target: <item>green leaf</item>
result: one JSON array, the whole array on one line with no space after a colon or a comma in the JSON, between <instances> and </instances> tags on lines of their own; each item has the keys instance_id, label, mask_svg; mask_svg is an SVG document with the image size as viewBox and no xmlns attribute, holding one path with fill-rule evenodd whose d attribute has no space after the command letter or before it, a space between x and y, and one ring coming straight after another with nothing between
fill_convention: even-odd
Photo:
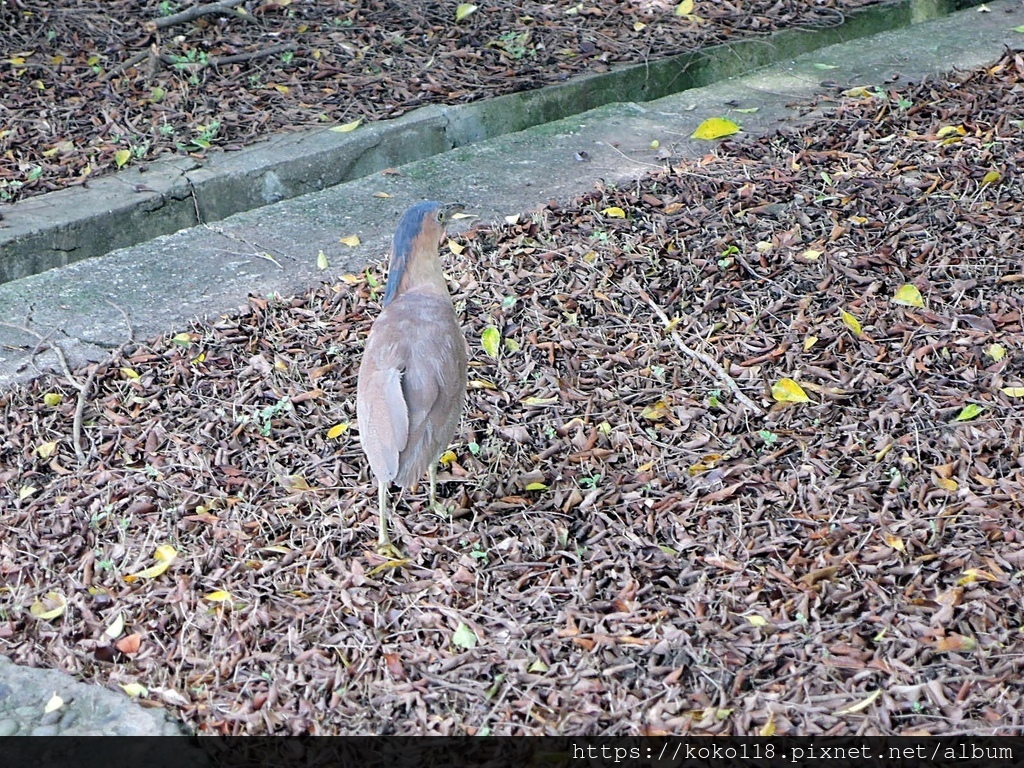
<instances>
[{"instance_id":1,"label":"green leaf","mask_svg":"<svg viewBox=\"0 0 1024 768\"><path fill-rule=\"evenodd\" d=\"M462 3L457 6L455 17L457 21L461 21L471 15L478 10L478 6L470 3Z\"/></svg>"},{"instance_id":2,"label":"green leaf","mask_svg":"<svg viewBox=\"0 0 1024 768\"><path fill-rule=\"evenodd\" d=\"M498 357L501 334L496 327L490 326L481 333L481 345L485 352L491 357L496 359Z\"/></svg>"},{"instance_id":3,"label":"green leaf","mask_svg":"<svg viewBox=\"0 0 1024 768\"><path fill-rule=\"evenodd\" d=\"M968 421L974 419L985 410L985 407L972 403L966 405L956 417L956 421Z\"/></svg>"},{"instance_id":4,"label":"green leaf","mask_svg":"<svg viewBox=\"0 0 1024 768\"><path fill-rule=\"evenodd\" d=\"M474 631L462 622L460 622L452 637L452 643L457 646L469 650L475 648L478 642L478 639Z\"/></svg>"},{"instance_id":5,"label":"green leaf","mask_svg":"<svg viewBox=\"0 0 1024 768\"><path fill-rule=\"evenodd\" d=\"M1024 25L1019 25L1021 26L1014 27L1012 31L1018 32L1019 33L1024 33Z\"/></svg>"},{"instance_id":6,"label":"green leaf","mask_svg":"<svg viewBox=\"0 0 1024 768\"><path fill-rule=\"evenodd\" d=\"M920 308L924 308L924 302L919 290L917 287L911 284L903 284L897 291L893 298L893 302L900 305Z\"/></svg>"}]
</instances>

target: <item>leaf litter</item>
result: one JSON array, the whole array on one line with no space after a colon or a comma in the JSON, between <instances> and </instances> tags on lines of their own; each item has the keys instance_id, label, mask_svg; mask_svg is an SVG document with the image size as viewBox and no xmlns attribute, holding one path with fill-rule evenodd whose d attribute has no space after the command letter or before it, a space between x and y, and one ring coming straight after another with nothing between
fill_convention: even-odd
<instances>
[{"instance_id":1,"label":"leaf litter","mask_svg":"<svg viewBox=\"0 0 1024 768\"><path fill-rule=\"evenodd\" d=\"M599 734L1020 734L1024 709L1024 457L1021 406L1002 390L1024 384L1024 298L1019 234L1024 228L1024 140L1013 108L1024 85L1023 55L1009 50L997 64L861 99L837 95L813 106L817 119L764 138L727 140L698 161L677 160L627 188L607 188L452 237L464 250L451 274L456 304L471 342L470 393L465 417L438 480L450 517L428 512L424 490L405 494L392 524L409 560L387 567L375 553L375 493L351 425L358 356L379 300L379 269L293 298L252 298L246 312L125 349L91 368L78 460L71 428L82 390L50 375L0 394L0 575L4 588L0 651L22 664L59 668L172 709L200 733ZM490 327L515 344L492 356L478 342ZM166 571L130 583L164 546ZM891 301L908 284L918 288L924 307ZM803 397L772 397L781 380L797 381ZM964 128L953 143L938 136L947 124ZM853 334L840 313L855 315L863 333Z\"/></svg>"},{"instance_id":2,"label":"leaf litter","mask_svg":"<svg viewBox=\"0 0 1024 768\"><path fill-rule=\"evenodd\" d=\"M554 4L523 0L498 0L477 11L473 5L367 0L351 4L298 0L218 3L219 13L196 13L215 4L149 0L42 0L0 4L0 89L4 119L0 134L0 203L84 183L99 175L169 155L191 155L201 160L212 146L233 151L276 132L319 126L342 133L355 130L364 122L394 117L431 103L457 104L535 88L587 72L605 72L615 65L636 63L789 28L833 27L842 22L844 13L877 0L751 0L741 3L701 0L695 4L701 23L677 16L668 1Z\"/></svg>"}]
</instances>

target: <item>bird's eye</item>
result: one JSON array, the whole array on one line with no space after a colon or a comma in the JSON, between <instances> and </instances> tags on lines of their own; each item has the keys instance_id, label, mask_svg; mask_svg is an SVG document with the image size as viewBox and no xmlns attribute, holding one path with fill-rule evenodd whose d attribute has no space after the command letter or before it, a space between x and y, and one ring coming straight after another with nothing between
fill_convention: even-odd
<instances>
[{"instance_id":1,"label":"bird's eye","mask_svg":"<svg viewBox=\"0 0 1024 768\"><path fill-rule=\"evenodd\" d=\"M446 215L444 210L440 208L437 212L435 216L436 220L440 223L444 223Z\"/></svg>"}]
</instances>

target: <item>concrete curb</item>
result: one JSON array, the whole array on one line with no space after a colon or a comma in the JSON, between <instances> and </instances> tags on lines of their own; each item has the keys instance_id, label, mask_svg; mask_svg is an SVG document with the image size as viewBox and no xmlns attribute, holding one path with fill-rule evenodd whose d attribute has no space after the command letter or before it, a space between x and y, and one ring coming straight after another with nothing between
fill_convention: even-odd
<instances>
[{"instance_id":1,"label":"concrete curb","mask_svg":"<svg viewBox=\"0 0 1024 768\"><path fill-rule=\"evenodd\" d=\"M429 106L397 119L370 124L348 134L319 129L279 135L237 152L213 151L205 161L180 156L136 166L90 181L89 188L75 187L31 198L1 209L4 217L0 235L0 284L201 224L219 221L235 213L297 197L460 147L564 118L614 102L646 102L714 82L835 43L858 39L885 29L902 28L931 14L942 14L947 0L899 0L855 11L833 27L811 30L782 30L764 38L749 39L600 74L582 76L562 84L461 106ZM961 5L981 0L962 0Z\"/></svg>"}]
</instances>

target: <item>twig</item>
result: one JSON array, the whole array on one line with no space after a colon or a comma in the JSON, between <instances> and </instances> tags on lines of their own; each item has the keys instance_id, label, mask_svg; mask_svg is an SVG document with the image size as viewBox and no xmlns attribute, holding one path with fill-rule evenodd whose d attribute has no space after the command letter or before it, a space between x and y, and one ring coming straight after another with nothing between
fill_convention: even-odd
<instances>
[{"instance_id":1,"label":"twig","mask_svg":"<svg viewBox=\"0 0 1024 768\"><path fill-rule=\"evenodd\" d=\"M640 286L634 283L639 294L652 309L665 326L667 331L679 349L685 354L709 367L717 376L720 382L726 386L735 396L738 401L756 414L763 414L763 409L746 396L732 378L715 359L701 352L689 348L672 328L672 324L664 312Z\"/></svg>"},{"instance_id":2,"label":"twig","mask_svg":"<svg viewBox=\"0 0 1024 768\"><path fill-rule=\"evenodd\" d=\"M264 49L226 56L208 58L205 62L199 61L182 61L180 57L164 54L158 57L161 62L169 66L176 66L189 71L198 71L206 68L217 67L259 59L285 52L295 50L297 46L294 42L288 42L269 47Z\"/></svg>"},{"instance_id":3,"label":"twig","mask_svg":"<svg viewBox=\"0 0 1024 768\"><path fill-rule=\"evenodd\" d=\"M103 299L111 306L119 311L124 319L128 333L128 342L131 343L135 341L135 336L134 329L131 323L130 318L126 310L108 298Z\"/></svg>"},{"instance_id":4,"label":"twig","mask_svg":"<svg viewBox=\"0 0 1024 768\"><path fill-rule=\"evenodd\" d=\"M80 463L84 464L87 458L81 446L82 426L84 411L99 365L93 363L84 383L79 386L75 380L71 379L73 385L79 388L79 392L74 413L72 434L75 453Z\"/></svg>"},{"instance_id":5,"label":"twig","mask_svg":"<svg viewBox=\"0 0 1024 768\"><path fill-rule=\"evenodd\" d=\"M207 66L215 67L244 62L285 52L295 50L297 44L291 42L284 43L261 50L238 54L213 58L209 59Z\"/></svg>"},{"instance_id":6,"label":"twig","mask_svg":"<svg viewBox=\"0 0 1024 768\"><path fill-rule=\"evenodd\" d=\"M136 54L126 61L106 73L102 79L109 80L121 74L150 56L151 51L148 49Z\"/></svg>"},{"instance_id":7,"label":"twig","mask_svg":"<svg viewBox=\"0 0 1024 768\"><path fill-rule=\"evenodd\" d=\"M49 341L49 348L56 354L61 369L68 382L79 392L74 417L72 434L75 453L80 462L84 464L86 457L81 445L81 439L82 423L85 405L95 377L98 365L93 365L84 383L79 381L72 373L66 356L61 346L54 341ZM47 344L47 337L35 330L26 326L0 321L0 325L14 329L35 337L38 342L33 352L32 359L39 352L43 344Z\"/></svg>"},{"instance_id":8,"label":"twig","mask_svg":"<svg viewBox=\"0 0 1024 768\"><path fill-rule=\"evenodd\" d=\"M155 32L162 29L191 21L205 15L222 14L230 14L238 16L248 15L234 10L236 6L241 5L244 0L221 0L221 1L204 5L195 6L175 14L147 22L144 27L150 32Z\"/></svg>"}]
</instances>

